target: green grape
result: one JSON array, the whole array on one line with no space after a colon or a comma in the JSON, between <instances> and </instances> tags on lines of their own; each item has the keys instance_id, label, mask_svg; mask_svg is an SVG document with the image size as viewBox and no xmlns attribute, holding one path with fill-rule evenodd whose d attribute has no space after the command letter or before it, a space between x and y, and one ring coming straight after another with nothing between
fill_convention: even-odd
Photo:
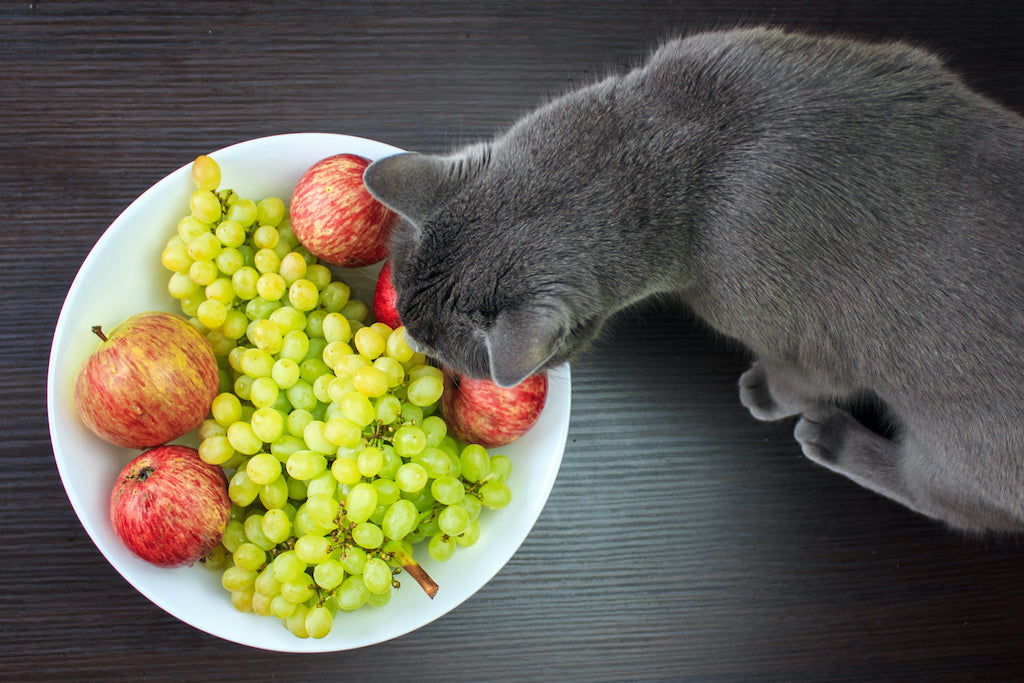
<instances>
[{"instance_id":1,"label":"green grape","mask_svg":"<svg viewBox=\"0 0 1024 683\"><path fill-rule=\"evenodd\" d=\"M423 412L421 408L409 402L406 401L402 403L401 413L403 420L403 422L417 426L421 424L424 418Z\"/></svg>"},{"instance_id":2,"label":"green grape","mask_svg":"<svg viewBox=\"0 0 1024 683\"><path fill-rule=\"evenodd\" d=\"M383 465L384 459L383 451L379 448L371 446L367 446L359 450L357 454L356 461L360 474L364 477L370 478L376 476Z\"/></svg>"},{"instance_id":3,"label":"green grape","mask_svg":"<svg viewBox=\"0 0 1024 683\"><path fill-rule=\"evenodd\" d=\"M479 539L481 530L479 520L475 519L469 522L469 524L464 532L455 538L455 542L460 546L467 547L474 545Z\"/></svg>"},{"instance_id":4,"label":"green grape","mask_svg":"<svg viewBox=\"0 0 1024 683\"><path fill-rule=\"evenodd\" d=\"M323 338L323 321L327 315L326 311L320 310L312 310L307 315L307 322L306 333L311 338Z\"/></svg>"},{"instance_id":5,"label":"green grape","mask_svg":"<svg viewBox=\"0 0 1024 683\"><path fill-rule=\"evenodd\" d=\"M242 352L240 362L241 371L252 378L269 377L275 361L272 355L264 349L256 348L247 348Z\"/></svg>"},{"instance_id":6,"label":"green grape","mask_svg":"<svg viewBox=\"0 0 1024 683\"><path fill-rule=\"evenodd\" d=\"M506 483L511 473L512 465L511 461L507 456L500 454L490 457L490 464L487 479Z\"/></svg>"},{"instance_id":7,"label":"green grape","mask_svg":"<svg viewBox=\"0 0 1024 683\"><path fill-rule=\"evenodd\" d=\"M168 291L171 296L177 299L182 300L188 297L197 295L200 290L200 286L194 282L188 273L173 273L169 279L168 284Z\"/></svg>"},{"instance_id":8,"label":"green grape","mask_svg":"<svg viewBox=\"0 0 1024 683\"><path fill-rule=\"evenodd\" d=\"M276 227L280 224L284 217L286 209L284 203L280 198L274 197L267 197L257 203L256 207L257 211L257 222L261 225L267 225Z\"/></svg>"},{"instance_id":9,"label":"green grape","mask_svg":"<svg viewBox=\"0 0 1024 683\"><path fill-rule=\"evenodd\" d=\"M197 429L197 435L199 439L204 440L216 436L226 436L226 429L211 418L206 418Z\"/></svg>"},{"instance_id":10,"label":"green grape","mask_svg":"<svg viewBox=\"0 0 1024 683\"><path fill-rule=\"evenodd\" d=\"M213 282L217 277L219 273L216 264L211 261L200 261L196 260L190 265L188 273L191 280L196 284L200 286L206 286Z\"/></svg>"},{"instance_id":11,"label":"green grape","mask_svg":"<svg viewBox=\"0 0 1024 683\"><path fill-rule=\"evenodd\" d=\"M253 321L250 325L247 333L251 341L259 348L272 354L276 354L281 350L283 341L280 330L276 324L267 319L259 319Z\"/></svg>"},{"instance_id":12,"label":"green grape","mask_svg":"<svg viewBox=\"0 0 1024 683\"><path fill-rule=\"evenodd\" d=\"M286 469L289 475L293 478L301 480L307 480L312 478L325 471L327 466L326 459L323 455L307 449L297 451L290 455L286 463Z\"/></svg>"},{"instance_id":13,"label":"green grape","mask_svg":"<svg viewBox=\"0 0 1024 683\"><path fill-rule=\"evenodd\" d=\"M252 232L252 238L254 245L260 248L267 248L272 249L277 246L279 239L279 234L277 230L274 226L266 225L261 225Z\"/></svg>"},{"instance_id":14,"label":"green grape","mask_svg":"<svg viewBox=\"0 0 1024 683\"><path fill-rule=\"evenodd\" d=\"M248 515L243 523L247 539L265 550L270 550L277 544L267 537L263 530L263 523L264 515L256 513Z\"/></svg>"},{"instance_id":15,"label":"green grape","mask_svg":"<svg viewBox=\"0 0 1024 683\"><path fill-rule=\"evenodd\" d=\"M384 478L374 478L371 483L377 490L377 505L389 506L401 498L401 491L397 485L393 480Z\"/></svg>"},{"instance_id":16,"label":"green grape","mask_svg":"<svg viewBox=\"0 0 1024 683\"><path fill-rule=\"evenodd\" d=\"M308 638L309 634L305 626L305 619L308 613L308 608L305 604L295 605L294 611L285 621L285 625L292 634L300 638ZM284 600L283 595L280 599Z\"/></svg>"},{"instance_id":17,"label":"green grape","mask_svg":"<svg viewBox=\"0 0 1024 683\"><path fill-rule=\"evenodd\" d=\"M259 616L270 616L271 614L270 605L273 598L269 596L262 595L258 591L254 593L251 601L252 611Z\"/></svg>"},{"instance_id":18,"label":"green grape","mask_svg":"<svg viewBox=\"0 0 1024 683\"><path fill-rule=\"evenodd\" d=\"M407 387L407 392L408 400L415 405L422 407L430 406L439 400L443 391L444 385L442 380L433 376L422 376L411 380Z\"/></svg>"},{"instance_id":19,"label":"green grape","mask_svg":"<svg viewBox=\"0 0 1024 683\"><path fill-rule=\"evenodd\" d=\"M197 235L210 231L210 226L194 217L195 216L186 216L179 221L176 228L177 234L184 244L186 244Z\"/></svg>"},{"instance_id":20,"label":"green grape","mask_svg":"<svg viewBox=\"0 0 1024 683\"><path fill-rule=\"evenodd\" d=\"M456 543L451 537L444 534L438 534L431 537L428 546L428 552L431 558L439 562L446 562L454 555L456 548Z\"/></svg>"},{"instance_id":21,"label":"green grape","mask_svg":"<svg viewBox=\"0 0 1024 683\"><path fill-rule=\"evenodd\" d=\"M478 495L483 506L492 509L500 509L508 505L511 499L511 491L507 485L497 480L491 480L484 483L478 491Z\"/></svg>"},{"instance_id":22,"label":"green grape","mask_svg":"<svg viewBox=\"0 0 1024 683\"><path fill-rule=\"evenodd\" d=\"M219 200L212 191L204 189L198 189L190 196L190 208L192 216L197 220L207 224L215 223L221 217L221 205Z\"/></svg>"},{"instance_id":23,"label":"green grape","mask_svg":"<svg viewBox=\"0 0 1024 683\"><path fill-rule=\"evenodd\" d=\"M280 358L287 358L298 363L304 360L308 353L310 346L310 340L303 330L293 330L286 333L283 338L280 354Z\"/></svg>"},{"instance_id":24,"label":"green grape","mask_svg":"<svg viewBox=\"0 0 1024 683\"><path fill-rule=\"evenodd\" d=\"M240 591L252 588L257 577L257 571L245 569L237 566L231 566L224 570L221 578L221 582L224 588L230 591Z\"/></svg>"},{"instance_id":25,"label":"green grape","mask_svg":"<svg viewBox=\"0 0 1024 683\"><path fill-rule=\"evenodd\" d=\"M357 391L352 391L345 394L340 402L340 407L342 414L347 418L361 427L366 427L373 421L376 414L374 407L368 397Z\"/></svg>"},{"instance_id":26,"label":"green grape","mask_svg":"<svg viewBox=\"0 0 1024 683\"><path fill-rule=\"evenodd\" d=\"M406 363L414 358L414 351L407 345L405 327L398 327L388 337L385 343L385 349L388 357L392 358L400 363Z\"/></svg>"},{"instance_id":27,"label":"green grape","mask_svg":"<svg viewBox=\"0 0 1024 683\"><path fill-rule=\"evenodd\" d=\"M364 584L371 593L379 594L389 591L392 586L392 574L390 566L382 559L378 557L371 557L367 559L364 567L362 576Z\"/></svg>"},{"instance_id":28,"label":"green grape","mask_svg":"<svg viewBox=\"0 0 1024 683\"><path fill-rule=\"evenodd\" d=\"M260 486L266 485L280 477L282 469L280 461L270 453L263 452L253 455L246 464L246 473L252 482Z\"/></svg>"},{"instance_id":29,"label":"green grape","mask_svg":"<svg viewBox=\"0 0 1024 683\"><path fill-rule=\"evenodd\" d=\"M249 300L245 307L245 312L251 321L255 321L266 320L272 312L281 306L281 302L271 301L267 300L257 295Z\"/></svg>"},{"instance_id":30,"label":"green grape","mask_svg":"<svg viewBox=\"0 0 1024 683\"><path fill-rule=\"evenodd\" d=\"M280 273L288 285L292 284L296 281L305 277L307 269L307 264L302 255L293 251L284 255L281 259L279 269Z\"/></svg>"},{"instance_id":31,"label":"green grape","mask_svg":"<svg viewBox=\"0 0 1024 683\"><path fill-rule=\"evenodd\" d=\"M279 592L271 599L270 609L271 615L279 619L286 620L296 611L297 605L287 601Z\"/></svg>"},{"instance_id":32,"label":"green grape","mask_svg":"<svg viewBox=\"0 0 1024 683\"><path fill-rule=\"evenodd\" d=\"M351 575L344 579L337 590L336 599L339 609L346 612L355 610L363 606L366 602L371 592L366 588L361 575Z\"/></svg>"},{"instance_id":33,"label":"green grape","mask_svg":"<svg viewBox=\"0 0 1024 683\"><path fill-rule=\"evenodd\" d=\"M221 542L227 551L232 553L243 543L247 542L245 535L243 523L238 520L230 520L227 524L223 533Z\"/></svg>"},{"instance_id":34,"label":"green grape","mask_svg":"<svg viewBox=\"0 0 1024 683\"><path fill-rule=\"evenodd\" d=\"M232 284L237 297L244 300L250 300L257 296L256 284L260 275L252 266L242 266L233 272L231 275Z\"/></svg>"},{"instance_id":35,"label":"green grape","mask_svg":"<svg viewBox=\"0 0 1024 683\"><path fill-rule=\"evenodd\" d=\"M279 388L277 384L270 376L265 377L260 377L254 380L250 387L250 402L257 408L269 408L278 400Z\"/></svg>"},{"instance_id":36,"label":"green grape","mask_svg":"<svg viewBox=\"0 0 1024 683\"><path fill-rule=\"evenodd\" d=\"M447 455L439 449L434 447L426 447L418 454L412 457L412 461L423 466L429 478L434 479L446 476L450 474L451 462Z\"/></svg>"},{"instance_id":37,"label":"green grape","mask_svg":"<svg viewBox=\"0 0 1024 683\"><path fill-rule=\"evenodd\" d=\"M271 313L269 319L276 324L277 324L283 335L293 331L300 331L304 330L306 323L306 315L301 311L291 306L283 306Z\"/></svg>"},{"instance_id":38,"label":"green grape","mask_svg":"<svg viewBox=\"0 0 1024 683\"><path fill-rule=\"evenodd\" d=\"M348 354L342 354L336 358L332 367L335 373L340 376L345 375L353 376L353 389L355 389L354 373L360 369L370 366L370 361L363 356L353 353Z\"/></svg>"},{"instance_id":39,"label":"green grape","mask_svg":"<svg viewBox=\"0 0 1024 683\"><path fill-rule=\"evenodd\" d=\"M322 290L331 283L332 275L330 269L324 265L317 263L308 265L305 278L314 284L318 292Z\"/></svg>"},{"instance_id":40,"label":"green grape","mask_svg":"<svg viewBox=\"0 0 1024 683\"><path fill-rule=\"evenodd\" d=\"M254 587L257 593L267 596L272 597L280 594L280 590L281 582L274 577L270 567L266 566L260 571L254 583Z\"/></svg>"},{"instance_id":41,"label":"green grape","mask_svg":"<svg viewBox=\"0 0 1024 683\"><path fill-rule=\"evenodd\" d=\"M381 546L384 540L383 532L379 526L370 522L363 522L355 526L352 530L352 538L358 545L366 549L375 549Z\"/></svg>"},{"instance_id":42,"label":"green grape","mask_svg":"<svg viewBox=\"0 0 1024 683\"><path fill-rule=\"evenodd\" d=\"M339 312L351 321L361 322L366 319L369 314L369 308L366 303L358 300L349 299Z\"/></svg>"},{"instance_id":43,"label":"green grape","mask_svg":"<svg viewBox=\"0 0 1024 683\"><path fill-rule=\"evenodd\" d=\"M270 301L280 301L286 292L286 285L285 281L278 273L268 272L260 275L256 283L256 290L259 296Z\"/></svg>"},{"instance_id":44,"label":"green grape","mask_svg":"<svg viewBox=\"0 0 1024 683\"><path fill-rule=\"evenodd\" d=\"M331 470L332 474L337 481L344 485L350 486L358 483L362 480L362 476L354 459L343 457L337 457L331 466Z\"/></svg>"},{"instance_id":45,"label":"green grape","mask_svg":"<svg viewBox=\"0 0 1024 683\"><path fill-rule=\"evenodd\" d=\"M231 442L227 440L227 436L211 436L200 441L199 448L199 458L205 463L209 465L222 465L232 458L237 454L231 446Z\"/></svg>"},{"instance_id":46,"label":"green grape","mask_svg":"<svg viewBox=\"0 0 1024 683\"><path fill-rule=\"evenodd\" d=\"M343 282L339 281L335 281L320 289L320 297L319 306L324 310L330 312L338 312L348 301L350 294L350 288Z\"/></svg>"},{"instance_id":47,"label":"green grape","mask_svg":"<svg viewBox=\"0 0 1024 683\"><path fill-rule=\"evenodd\" d=\"M277 273L280 266L280 257L271 249L260 249L254 253L254 265L257 271L262 274L269 273Z\"/></svg>"},{"instance_id":48,"label":"green grape","mask_svg":"<svg viewBox=\"0 0 1024 683\"><path fill-rule=\"evenodd\" d=\"M380 594L369 593L365 604L374 607L382 607L388 604L390 601L394 591L387 591Z\"/></svg>"},{"instance_id":49,"label":"green grape","mask_svg":"<svg viewBox=\"0 0 1024 683\"><path fill-rule=\"evenodd\" d=\"M363 327L355 331L353 337L355 349L362 355L372 361L381 355L386 350L386 339L378 330L371 327Z\"/></svg>"},{"instance_id":50,"label":"green grape","mask_svg":"<svg viewBox=\"0 0 1024 683\"><path fill-rule=\"evenodd\" d=\"M371 483L361 482L351 487L345 499L345 512L348 522L358 524L366 522L373 513L377 505L377 490Z\"/></svg>"},{"instance_id":51,"label":"green grape","mask_svg":"<svg viewBox=\"0 0 1024 683\"><path fill-rule=\"evenodd\" d=\"M382 371L372 365L368 365L357 369L353 374L353 379L356 390L368 397L373 398L378 398L385 395L389 388L387 375Z\"/></svg>"},{"instance_id":52,"label":"green grape","mask_svg":"<svg viewBox=\"0 0 1024 683\"><path fill-rule=\"evenodd\" d=\"M282 508L288 502L288 483L285 477L281 476L271 482L263 486L258 495L260 501L269 514L273 510Z\"/></svg>"},{"instance_id":53,"label":"green grape","mask_svg":"<svg viewBox=\"0 0 1024 683\"><path fill-rule=\"evenodd\" d=\"M392 444L398 454L404 458L410 458L422 452L426 446L426 436L422 429L414 425L404 425L397 429L392 439Z\"/></svg>"},{"instance_id":54,"label":"green grape","mask_svg":"<svg viewBox=\"0 0 1024 683\"><path fill-rule=\"evenodd\" d=\"M233 560L235 567L248 571L254 571L260 569L266 561L266 552L258 546L252 543L247 542L240 545L233 553Z\"/></svg>"},{"instance_id":55,"label":"green grape","mask_svg":"<svg viewBox=\"0 0 1024 683\"><path fill-rule=\"evenodd\" d=\"M450 476L441 476L431 482L431 493L437 502L447 505L453 505L459 503L465 496L465 488L461 480Z\"/></svg>"},{"instance_id":56,"label":"green grape","mask_svg":"<svg viewBox=\"0 0 1024 683\"><path fill-rule=\"evenodd\" d=\"M248 227L256 221L257 213L257 207L255 202L250 199L244 199L240 198L234 203L230 205L228 212L228 219L237 221L244 227Z\"/></svg>"},{"instance_id":57,"label":"green grape","mask_svg":"<svg viewBox=\"0 0 1024 683\"><path fill-rule=\"evenodd\" d=\"M405 371L401 363L388 356L381 356L373 361L373 366L385 374L389 389L394 389L402 384L405 379Z\"/></svg>"},{"instance_id":58,"label":"green grape","mask_svg":"<svg viewBox=\"0 0 1024 683\"><path fill-rule=\"evenodd\" d=\"M462 477L468 482L473 483L482 481L490 471L490 457L486 450L482 446L475 444L470 444L463 449L460 455Z\"/></svg>"},{"instance_id":59,"label":"green grape","mask_svg":"<svg viewBox=\"0 0 1024 683\"><path fill-rule=\"evenodd\" d=\"M186 248L186 244L179 236L175 236L176 240L172 240L165 247L161 255L161 262L164 267L173 272L178 273L183 273L187 272L193 260L189 255Z\"/></svg>"},{"instance_id":60,"label":"green grape","mask_svg":"<svg viewBox=\"0 0 1024 683\"><path fill-rule=\"evenodd\" d=\"M309 636L315 639L320 639L326 637L331 631L333 627L333 616L331 612L327 607L321 606L316 606L309 609L305 618L305 628Z\"/></svg>"},{"instance_id":61,"label":"green grape","mask_svg":"<svg viewBox=\"0 0 1024 683\"><path fill-rule=\"evenodd\" d=\"M213 400L211 406L211 414L218 424L226 428L231 424L242 419L242 408L240 400L232 393L225 392L217 395Z\"/></svg>"},{"instance_id":62,"label":"green grape","mask_svg":"<svg viewBox=\"0 0 1024 683\"><path fill-rule=\"evenodd\" d=\"M296 409L302 409L310 412L318 403L310 383L301 378L285 391L289 401ZM301 364L300 366L300 375L301 373Z\"/></svg>"},{"instance_id":63,"label":"green grape","mask_svg":"<svg viewBox=\"0 0 1024 683\"><path fill-rule=\"evenodd\" d=\"M416 493L424 489L428 481L428 477L425 469L420 465L416 463L406 463L397 469L395 476L395 482L403 492L410 493Z\"/></svg>"},{"instance_id":64,"label":"green grape","mask_svg":"<svg viewBox=\"0 0 1024 683\"><path fill-rule=\"evenodd\" d=\"M246 238L246 233L244 227L236 221L232 220L223 220L217 226L214 231L215 236L224 247L235 248L242 246Z\"/></svg>"},{"instance_id":65,"label":"green grape","mask_svg":"<svg viewBox=\"0 0 1024 683\"><path fill-rule=\"evenodd\" d=\"M218 269L223 275L227 276L230 283L230 277L241 268L245 265L244 257L240 251L231 247L225 247L218 255L215 260ZM232 281L232 290L234 286Z\"/></svg>"},{"instance_id":66,"label":"green grape","mask_svg":"<svg viewBox=\"0 0 1024 683\"><path fill-rule=\"evenodd\" d=\"M390 504L385 514L381 525L384 535L393 540L401 540L414 530L418 520L418 512L414 504L409 500L399 498Z\"/></svg>"},{"instance_id":67,"label":"green grape","mask_svg":"<svg viewBox=\"0 0 1024 683\"><path fill-rule=\"evenodd\" d=\"M286 424L287 428L290 434L298 437L302 445L302 449L305 449L305 442L301 440L307 423L315 419L309 410L302 408L296 408L287 415Z\"/></svg>"},{"instance_id":68,"label":"green grape","mask_svg":"<svg viewBox=\"0 0 1024 683\"><path fill-rule=\"evenodd\" d=\"M235 297L233 285L229 277L217 277L213 282L206 286L205 293L207 299L215 300L227 307L233 304Z\"/></svg>"},{"instance_id":69,"label":"green grape","mask_svg":"<svg viewBox=\"0 0 1024 683\"><path fill-rule=\"evenodd\" d=\"M285 433L279 438L271 443L271 453L281 461L286 462L288 457L293 453L297 451L305 448L305 444L300 437L289 433ZM286 429L287 427L287 421L290 416L286 416Z\"/></svg>"},{"instance_id":70,"label":"green grape","mask_svg":"<svg viewBox=\"0 0 1024 683\"><path fill-rule=\"evenodd\" d=\"M238 506L245 507L252 503L257 498L260 487L251 481L243 469L235 472L229 481L228 492L229 499Z\"/></svg>"},{"instance_id":71,"label":"green grape","mask_svg":"<svg viewBox=\"0 0 1024 683\"><path fill-rule=\"evenodd\" d=\"M272 407L267 406L256 409L250 419L250 424L255 435L264 443L272 443L284 436L285 424L285 415ZM271 378L261 378L254 383L254 389L256 382L267 380ZM276 384L274 388L276 396Z\"/></svg>"},{"instance_id":72,"label":"green grape","mask_svg":"<svg viewBox=\"0 0 1024 683\"><path fill-rule=\"evenodd\" d=\"M315 452L326 455L333 455L337 450L337 446L328 440L324 434L324 428L325 424L319 420L311 420L305 426L303 430L303 438L306 443L308 448Z\"/></svg>"},{"instance_id":73,"label":"green grape","mask_svg":"<svg viewBox=\"0 0 1024 683\"><path fill-rule=\"evenodd\" d=\"M203 232L195 237L187 243L186 250L189 257L196 261L213 261L221 251L222 245L215 235L209 232Z\"/></svg>"},{"instance_id":74,"label":"green grape","mask_svg":"<svg viewBox=\"0 0 1024 683\"><path fill-rule=\"evenodd\" d=\"M221 181L221 173L220 168L216 161L206 155L200 155L194 160L190 170L190 176L194 184L198 189L212 191L216 190Z\"/></svg>"},{"instance_id":75,"label":"green grape","mask_svg":"<svg viewBox=\"0 0 1024 683\"><path fill-rule=\"evenodd\" d=\"M456 536L462 533L467 527L470 521L469 515L464 508L458 505L447 505L439 514L437 519L439 528L446 534L450 536Z\"/></svg>"},{"instance_id":76,"label":"green grape","mask_svg":"<svg viewBox=\"0 0 1024 683\"><path fill-rule=\"evenodd\" d=\"M401 457L397 455L392 446L388 444L381 445L384 458L382 466L377 476L381 478L394 481L398 470L404 463Z\"/></svg>"},{"instance_id":77,"label":"green grape","mask_svg":"<svg viewBox=\"0 0 1024 683\"><path fill-rule=\"evenodd\" d=\"M313 572L314 581L322 588L326 590L332 590L341 584L345 577L345 572L341 561L329 558L315 565Z\"/></svg>"},{"instance_id":78,"label":"green grape","mask_svg":"<svg viewBox=\"0 0 1024 683\"><path fill-rule=\"evenodd\" d=\"M252 455L258 452L262 447L263 443L255 433L250 423L244 420L240 420L233 423L227 427L227 437L231 445L236 451L245 455Z\"/></svg>"},{"instance_id":79,"label":"green grape","mask_svg":"<svg viewBox=\"0 0 1024 683\"><path fill-rule=\"evenodd\" d=\"M347 545L344 549L339 559L346 573L352 575L361 575L368 554L360 547L353 545Z\"/></svg>"},{"instance_id":80,"label":"green grape","mask_svg":"<svg viewBox=\"0 0 1024 683\"><path fill-rule=\"evenodd\" d=\"M281 589L281 595L287 600L296 604L305 603L315 594L315 583L310 575L303 572L294 579L289 581L282 582Z\"/></svg>"},{"instance_id":81,"label":"green grape","mask_svg":"<svg viewBox=\"0 0 1024 683\"><path fill-rule=\"evenodd\" d=\"M376 420L384 425L392 425L398 420L401 410L401 403L399 399L391 395L385 395L379 399L375 405Z\"/></svg>"},{"instance_id":82,"label":"green grape","mask_svg":"<svg viewBox=\"0 0 1024 683\"><path fill-rule=\"evenodd\" d=\"M319 292L314 283L307 279L303 278L299 278L292 283L288 289L288 300L293 306L301 311L310 311L316 308L319 301Z\"/></svg>"},{"instance_id":83,"label":"green grape","mask_svg":"<svg viewBox=\"0 0 1024 683\"><path fill-rule=\"evenodd\" d=\"M318 494L328 495L333 497L337 491L337 482L330 471L326 471L307 481L307 496Z\"/></svg>"},{"instance_id":84,"label":"green grape","mask_svg":"<svg viewBox=\"0 0 1024 683\"><path fill-rule=\"evenodd\" d=\"M457 504L467 510L471 521L478 519L482 506L478 497L467 495Z\"/></svg>"},{"instance_id":85,"label":"green grape","mask_svg":"<svg viewBox=\"0 0 1024 683\"><path fill-rule=\"evenodd\" d=\"M278 358L272 367L271 372L271 376L280 388L286 390L292 387L299 379L300 372L298 363L293 358Z\"/></svg>"},{"instance_id":86,"label":"green grape","mask_svg":"<svg viewBox=\"0 0 1024 683\"><path fill-rule=\"evenodd\" d=\"M277 555L270 564L275 579L283 584L287 582L297 580L306 570L307 564L298 558L294 550L287 550Z\"/></svg>"},{"instance_id":87,"label":"green grape","mask_svg":"<svg viewBox=\"0 0 1024 683\"><path fill-rule=\"evenodd\" d=\"M250 587L246 589L238 591L232 591L230 595L232 604L238 611L245 613L249 613L253 612L253 608L254 588Z\"/></svg>"},{"instance_id":88,"label":"green grape","mask_svg":"<svg viewBox=\"0 0 1024 683\"><path fill-rule=\"evenodd\" d=\"M297 557L308 565L317 565L327 561L329 558L331 550L331 543L329 539L324 536L309 534L300 537L296 539L294 549Z\"/></svg>"},{"instance_id":89,"label":"green grape","mask_svg":"<svg viewBox=\"0 0 1024 683\"><path fill-rule=\"evenodd\" d=\"M346 357L352 355L352 349L347 343L339 341L330 341L325 346L322 353L322 359L326 365L337 373L339 363Z\"/></svg>"}]
</instances>

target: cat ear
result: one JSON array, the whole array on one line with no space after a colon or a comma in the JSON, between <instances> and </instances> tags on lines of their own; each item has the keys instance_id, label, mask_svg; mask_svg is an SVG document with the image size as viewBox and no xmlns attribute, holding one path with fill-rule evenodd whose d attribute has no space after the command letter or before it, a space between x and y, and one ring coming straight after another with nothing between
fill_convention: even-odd
<instances>
[{"instance_id":1,"label":"cat ear","mask_svg":"<svg viewBox=\"0 0 1024 683\"><path fill-rule=\"evenodd\" d=\"M490 327L483 334L489 360L491 379L501 387L513 387L537 371L553 356L563 335L561 316L548 309L519 308L501 312Z\"/></svg>"},{"instance_id":2,"label":"cat ear","mask_svg":"<svg viewBox=\"0 0 1024 683\"><path fill-rule=\"evenodd\" d=\"M416 223L424 221L433 211L439 199L452 189L448 162L440 157L415 153L402 153L375 161L364 171L363 182L374 197L389 208Z\"/></svg>"}]
</instances>

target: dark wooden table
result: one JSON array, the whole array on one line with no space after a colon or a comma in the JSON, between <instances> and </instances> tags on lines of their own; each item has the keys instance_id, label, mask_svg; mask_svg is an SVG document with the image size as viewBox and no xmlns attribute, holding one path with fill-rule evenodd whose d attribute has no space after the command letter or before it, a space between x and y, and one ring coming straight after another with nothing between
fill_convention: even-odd
<instances>
[{"instance_id":1,"label":"dark wooden table","mask_svg":"<svg viewBox=\"0 0 1024 683\"><path fill-rule=\"evenodd\" d=\"M394 641L354 651L300 656L259 651L210 637L161 611L130 587L96 550L70 507L55 468L47 430L44 389L49 340L67 288L89 249L117 214L153 182L198 154L246 139L283 132L320 131L354 134L421 151L439 151L492 134L550 95L635 63L662 38L697 29L765 22L859 35L909 38L938 50L978 88L1024 111L1024 11L1018 4L938 0L611 2L60 2L25 0L0 4L0 307L3 387L0 403L0 679L141 680L824 680L1024 680L1024 545L1018 539L963 539L803 460L791 435L792 424L757 424L738 403L735 383L746 362L741 352L709 337L683 312L647 308L623 317L603 342L574 367L572 423L563 467L540 522L507 567L479 593L444 618Z\"/></svg>"}]
</instances>

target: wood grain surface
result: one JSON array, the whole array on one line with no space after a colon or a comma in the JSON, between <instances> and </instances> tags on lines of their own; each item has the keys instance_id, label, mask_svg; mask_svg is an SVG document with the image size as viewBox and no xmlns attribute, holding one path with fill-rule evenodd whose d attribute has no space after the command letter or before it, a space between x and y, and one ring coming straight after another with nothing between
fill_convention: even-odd
<instances>
[{"instance_id":1,"label":"wood grain surface","mask_svg":"<svg viewBox=\"0 0 1024 683\"><path fill-rule=\"evenodd\" d=\"M44 385L50 338L67 289L91 246L120 211L155 181L202 153L253 137L286 132L321 131L357 135L420 151L441 151L491 135L549 96L635 64L663 38L696 30L762 22L868 37L901 37L938 50L971 84L1018 110L1024 110L1024 11L1018 3L862 0L633 2L39 2L0 3L0 292L0 363L0 680L559 681L691 680L696 681L983 681L1024 680L1024 546L1019 539L963 538L805 461L792 438L792 423L760 424L739 405L735 382L747 363L742 352L710 336L683 311L646 307L622 317L601 342L573 368L573 412L564 463L546 509L517 555L483 590L444 618L394 641L354 651L303 656L264 652L216 639L174 619L137 593L105 562L73 513L55 468L47 429Z\"/></svg>"}]
</instances>

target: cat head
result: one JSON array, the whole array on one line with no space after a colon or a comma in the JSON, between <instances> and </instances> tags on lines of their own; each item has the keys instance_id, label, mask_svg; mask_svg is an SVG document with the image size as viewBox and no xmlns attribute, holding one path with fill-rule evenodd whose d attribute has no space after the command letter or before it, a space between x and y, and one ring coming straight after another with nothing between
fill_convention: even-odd
<instances>
[{"instance_id":1,"label":"cat head","mask_svg":"<svg viewBox=\"0 0 1024 683\"><path fill-rule=\"evenodd\" d=\"M472 377L489 377L501 386L512 386L536 372L565 361L578 348L580 336L588 336L586 283L574 270L574 240L558 240L558 233L566 227L555 211L523 188L524 181L506 161L496 162L490 147L475 147L451 158L407 153L380 160L367 169L365 181L372 194L403 217L392 233L390 256L399 314L405 326L410 344L452 368Z\"/></svg>"}]
</instances>

